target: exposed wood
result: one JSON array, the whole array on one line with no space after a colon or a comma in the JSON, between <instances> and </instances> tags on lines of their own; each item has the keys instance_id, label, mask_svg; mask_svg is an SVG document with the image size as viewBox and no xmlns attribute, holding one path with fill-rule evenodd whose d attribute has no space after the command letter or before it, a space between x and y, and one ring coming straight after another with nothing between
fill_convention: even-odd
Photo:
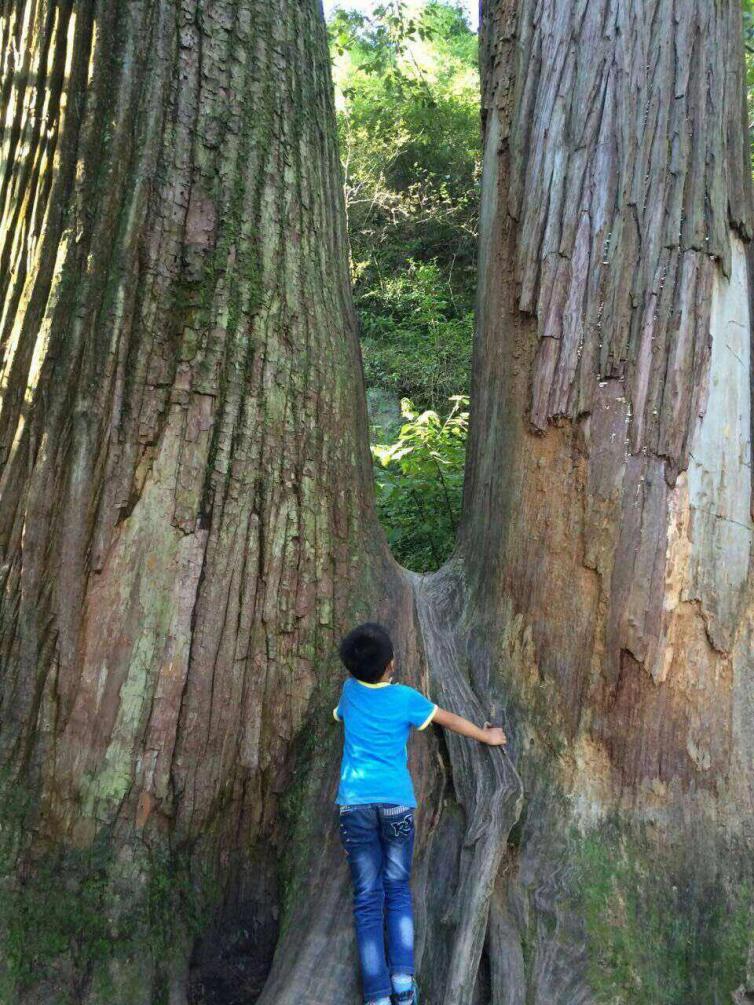
<instances>
[{"instance_id":1,"label":"exposed wood","mask_svg":"<svg viewBox=\"0 0 754 1005\"><path fill-rule=\"evenodd\" d=\"M638 878L627 895L652 901L652 861L656 883L684 883L689 940L707 937L691 918L720 910L729 920L713 938L733 938L736 894L750 883L754 777L751 764L752 586L750 313L745 244L751 238L750 169L744 129L740 10L728 4L493 2L483 6L482 40L484 151L477 337L460 556L470 582L470 605L485 626L500 625L501 699L514 709L526 803L525 838L509 867L508 897L557 920L554 934L539 928L526 994L535 1002L592 1000L595 945L579 966L572 955L584 941L567 882L553 889L552 876L576 867L582 844L603 833L615 817ZM687 971L682 999L726 998L734 989L694 970ZM674 908L668 903L662 939L669 968ZM562 971L583 974L570 989L548 978ZM532 930L521 914L518 935L529 944ZM614 899L623 896L616 871Z\"/></svg>"}]
</instances>

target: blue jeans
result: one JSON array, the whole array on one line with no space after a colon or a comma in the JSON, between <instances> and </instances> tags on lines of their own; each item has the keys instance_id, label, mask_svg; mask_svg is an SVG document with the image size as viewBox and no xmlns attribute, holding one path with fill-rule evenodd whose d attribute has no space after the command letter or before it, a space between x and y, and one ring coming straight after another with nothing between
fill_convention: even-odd
<instances>
[{"instance_id":1,"label":"blue jeans","mask_svg":"<svg viewBox=\"0 0 754 1005\"><path fill-rule=\"evenodd\" d=\"M397 804L372 803L356 805L344 805L339 808L339 830L350 868L353 888L353 910L364 997L365 1001L390 996L392 991L390 975L396 973L414 974L414 935L412 901L410 882L414 840L413 807ZM387 961L385 951L385 926L387 930Z\"/></svg>"}]
</instances>

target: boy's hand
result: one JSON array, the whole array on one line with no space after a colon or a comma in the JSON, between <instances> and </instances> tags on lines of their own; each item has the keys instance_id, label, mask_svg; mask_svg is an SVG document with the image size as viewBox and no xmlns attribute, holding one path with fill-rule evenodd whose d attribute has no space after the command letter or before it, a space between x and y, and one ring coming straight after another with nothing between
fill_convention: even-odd
<instances>
[{"instance_id":1,"label":"boy's hand","mask_svg":"<svg viewBox=\"0 0 754 1005\"><path fill-rule=\"evenodd\" d=\"M483 729L473 722L463 717L444 709L438 707L432 722L459 734L489 745L500 746L507 743L507 738L501 727L493 727L489 722L485 722Z\"/></svg>"},{"instance_id":2,"label":"boy's hand","mask_svg":"<svg viewBox=\"0 0 754 1005\"><path fill-rule=\"evenodd\" d=\"M484 737L483 742L489 745L498 746L507 744L507 738L502 728L492 726L489 722L485 722L483 727Z\"/></svg>"}]
</instances>

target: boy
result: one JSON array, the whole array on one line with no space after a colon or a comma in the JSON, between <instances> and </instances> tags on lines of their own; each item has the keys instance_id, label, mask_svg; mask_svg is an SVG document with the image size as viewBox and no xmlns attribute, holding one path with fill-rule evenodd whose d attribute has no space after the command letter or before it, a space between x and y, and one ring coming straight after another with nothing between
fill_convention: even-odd
<instances>
[{"instance_id":1,"label":"boy","mask_svg":"<svg viewBox=\"0 0 754 1005\"><path fill-rule=\"evenodd\" d=\"M353 888L353 909L365 1005L418 1004L413 955L414 930L410 879L414 837L413 809L416 801L408 767L406 743L411 725L422 731L432 722L492 746L507 743L503 730L487 725L482 730L468 720L438 707L413 688L392 682L394 655L391 641L383 626L368 622L352 630L340 643L340 657L351 676L345 681L339 702L332 715L345 725L345 737L338 792L340 837L350 866ZM387 961L383 927L387 924Z\"/></svg>"}]
</instances>

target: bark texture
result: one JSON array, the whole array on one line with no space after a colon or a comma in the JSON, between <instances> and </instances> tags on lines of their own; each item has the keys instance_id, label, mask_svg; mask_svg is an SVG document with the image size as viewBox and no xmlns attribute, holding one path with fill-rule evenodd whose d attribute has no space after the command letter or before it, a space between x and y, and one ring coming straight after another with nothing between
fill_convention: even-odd
<instances>
[{"instance_id":1,"label":"bark texture","mask_svg":"<svg viewBox=\"0 0 754 1005\"><path fill-rule=\"evenodd\" d=\"M521 834L496 906L498 939L508 939L509 983L494 1001L726 1001L743 971L752 928L752 696L751 342L746 244L751 236L750 175L743 110L740 12L736 4L629 3L491 2L484 5L482 33L484 168L474 403L461 544L475 610L488 609L499 629L496 653L515 726L526 799ZM523 961L526 992L510 990ZM617 941L608 932L618 922L626 933ZM727 968L733 950L738 971Z\"/></svg>"},{"instance_id":2,"label":"bark texture","mask_svg":"<svg viewBox=\"0 0 754 1005\"><path fill-rule=\"evenodd\" d=\"M259 988L275 941L284 893L279 867L287 828L280 801L292 782L294 739L328 716L335 687L333 638L346 618L370 611L392 582L373 507L365 405L347 267L347 251L325 29L318 4L245 1L9 2L1 7L3 108L0 354L0 522L2 757L8 791L30 793L29 805L14 806L5 829L13 871L4 911L7 995L19 993L13 975L28 978L28 1000L138 1001L185 1000L193 915L215 908L232 944L219 940L197 965L197 987L209 996L233 988L247 1000ZM55 887L67 872L72 888L96 874L107 890L97 899L110 924L82 931L81 959L63 952L29 975L18 960L19 908L54 917ZM113 959L100 959L95 950L99 936L115 944ZM32 940L25 959L45 951ZM97 872L90 854L102 850Z\"/></svg>"},{"instance_id":3,"label":"bark texture","mask_svg":"<svg viewBox=\"0 0 754 1005\"><path fill-rule=\"evenodd\" d=\"M427 1005L569 1005L746 1001L752 891L754 620L751 569L751 408L748 244L751 228L739 7L711 0L488 0L482 10L484 164L478 318L463 521L455 556L434 576L414 576L393 563L374 517L362 378L350 294L327 54L320 9L314 2L147 0L130 4L5 2L0 20L5 127L2 163L0 497L3 820L3 992L10 1002L297 1004L359 1001L349 882L332 809L341 736L329 713L339 680L333 640L354 618L377 617L392 629L402 677L456 713L502 721L512 739L506 752L431 730L411 742L410 760L420 797L415 865L417 968ZM21 946L20 925L48 931L46 945ZM58 921L79 912L75 939Z\"/></svg>"},{"instance_id":4,"label":"bark texture","mask_svg":"<svg viewBox=\"0 0 754 1005\"><path fill-rule=\"evenodd\" d=\"M681 787L717 788L721 775L743 781L746 739L735 735L732 662L745 634L751 609L751 406L748 278L743 240L750 239L749 180L742 115L740 12L732 5L688 4L660 3L489 4L484 15L485 178L474 428L469 458L463 545L475 556L480 582L497 562L500 588L530 623L546 669L559 683L568 738L587 725L625 786L675 779ZM496 420L504 435L489 436ZM637 745L635 723L646 742Z\"/></svg>"}]
</instances>

